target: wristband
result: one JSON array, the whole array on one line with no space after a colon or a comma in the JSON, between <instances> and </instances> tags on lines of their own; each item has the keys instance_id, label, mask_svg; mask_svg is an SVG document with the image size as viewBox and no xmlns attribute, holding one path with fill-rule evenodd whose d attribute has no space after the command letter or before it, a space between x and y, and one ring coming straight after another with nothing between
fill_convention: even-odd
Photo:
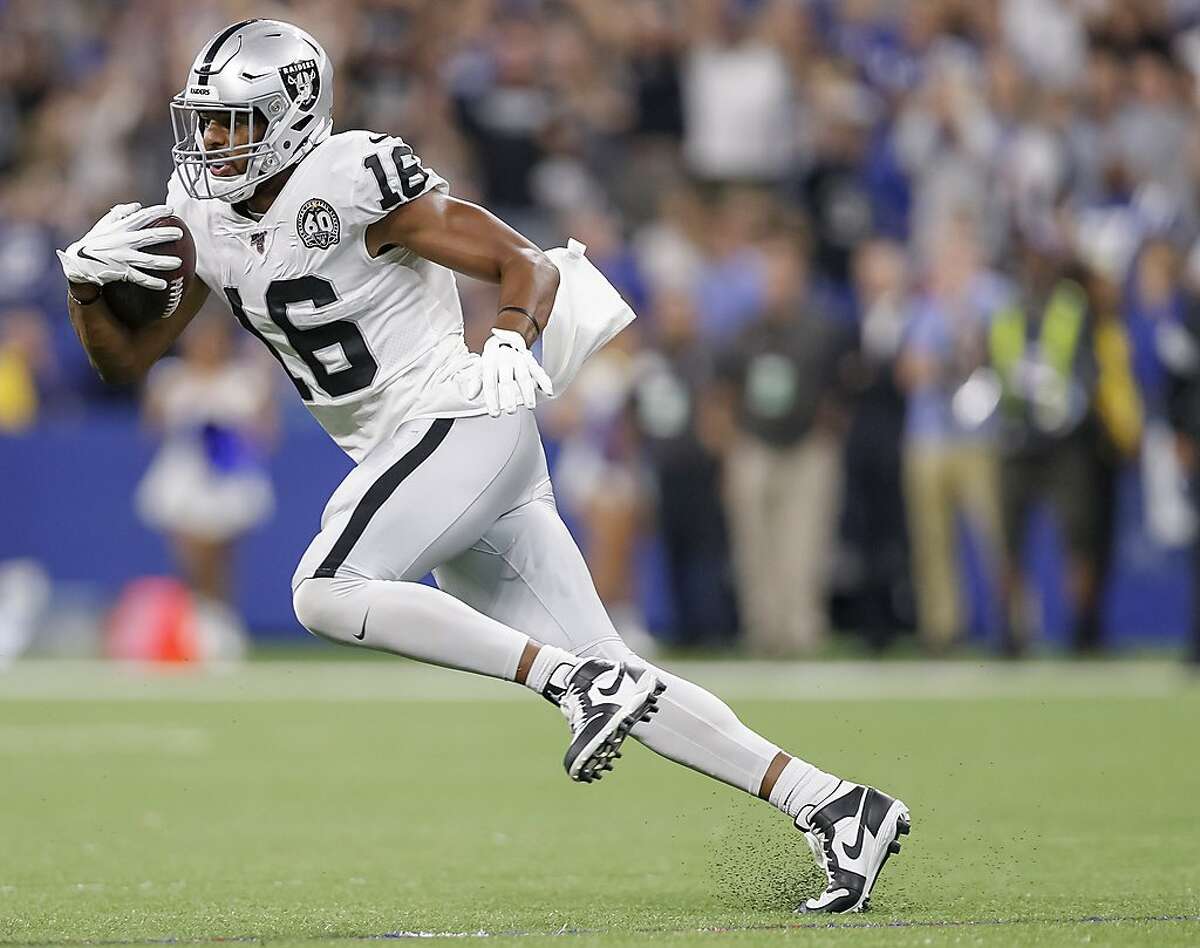
<instances>
[{"instance_id":1,"label":"wristband","mask_svg":"<svg viewBox=\"0 0 1200 948\"><path fill-rule=\"evenodd\" d=\"M501 313L508 310L519 312L522 315L529 321L535 330L535 334L534 338L537 339L541 334L542 330L536 321L529 312L529 311L522 307L514 305L508 305L500 308L497 313L497 317Z\"/></svg>"}]
</instances>

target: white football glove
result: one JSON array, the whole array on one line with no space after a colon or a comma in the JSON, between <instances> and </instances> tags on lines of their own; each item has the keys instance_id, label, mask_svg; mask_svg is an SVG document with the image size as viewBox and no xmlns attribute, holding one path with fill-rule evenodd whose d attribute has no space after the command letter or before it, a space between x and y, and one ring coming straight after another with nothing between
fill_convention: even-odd
<instances>
[{"instance_id":1,"label":"white football glove","mask_svg":"<svg viewBox=\"0 0 1200 948\"><path fill-rule=\"evenodd\" d=\"M529 351L522 336L514 331L494 328L484 347L478 363L478 377L468 397L477 397L481 392L490 416L496 417L503 413L513 414L521 406L532 410L536 404L536 394L539 389L548 396L553 396L553 385L548 375Z\"/></svg>"},{"instance_id":2,"label":"white football glove","mask_svg":"<svg viewBox=\"0 0 1200 948\"><path fill-rule=\"evenodd\" d=\"M143 208L138 202L115 206L97 222L87 234L63 251L56 251L66 277L70 282L102 284L126 280L151 290L163 290L167 288L166 280L144 273L140 268L167 271L180 267L180 257L147 253L140 248L182 238L182 230L177 227L140 228L154 220L172 213L165 204Z\"/></svg>"}]
</instances>

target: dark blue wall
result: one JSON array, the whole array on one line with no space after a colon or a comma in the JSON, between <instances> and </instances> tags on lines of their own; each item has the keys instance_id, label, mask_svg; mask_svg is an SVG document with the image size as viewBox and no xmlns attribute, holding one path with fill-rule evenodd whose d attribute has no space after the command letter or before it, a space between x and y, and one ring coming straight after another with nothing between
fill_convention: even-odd
<instances>
[{"instance_id":1,"label":"dark blue wall","mask_svg":"<svg viewBox=\"0 0 1200 948\"><path fill-rule=\"evenodd\" d=\"M0 481L3 485L0 524L0 559L29 555L43 563L55 580L94 582L112 594L134 576L172 572L165 541L142 525L133 512L132 491L149 464L154 448L128 413L114 410L76 422L54 422L26 436L0 438ZM301 417L291 424L270 466L277 493L277 509L270 521L247 537L238 549L236 573L239 603L252 630L276 634L302 635L290 608L290 579L297 561L317 531L326 499L352 465L349 460L310 419Z\"/></svg>"},{"instance_id":2,"label":"dark blue wall","mask_svg":"<svg viewBox=\"0 0 1200 948\"><path fill-rule=\"evenodd\" d=\"M0 438L0 558L31 556L42 562L55 580L93 582L110 596L134 576L171 572L171 563L163 539L141 525L133 513L132 494L153 453L154 445L140 433L130 411L116 409L89 414L85 420L49 422L30 435ZM286 434L270 465L277 492L277 511L269 522L246 538L237 552L238 601L250 627L258 633L300 639L303 635L291 611L290 580L296 562L317 530L325 501L350 467L350 461L299 407L286 415ZM1112 640L1131 644L1181 640L1188 632L1191 600L1189 553L1158 550L1139 527L1140 498L1135 477L1126 477L1121 496L1121 527L1116 572L1108 596L1108 623ZM1044 525L1035 532L1028 557L1048 598L1046 624L1050 639L1062 641L1069 619L1053 591L1062 575L1053 530ZM662 569L643 575L644 594L652 615L662 611ZM982 596L978 582L971 582L974 599Z\"/></svg>"}]
</instances>

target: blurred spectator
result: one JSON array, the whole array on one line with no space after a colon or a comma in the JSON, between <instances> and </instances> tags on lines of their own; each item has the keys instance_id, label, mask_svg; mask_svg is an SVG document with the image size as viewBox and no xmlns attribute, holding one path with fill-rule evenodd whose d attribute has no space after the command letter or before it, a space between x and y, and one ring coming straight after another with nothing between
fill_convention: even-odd
<instances>
[{"instance_id":1,"label":"blurred spectator","mask_svg":"<svg viewBox=\"0 0 1200 948\"><path fill-rule=\"evenodd\" d=\"M736 188L725 191L710 216L704 238L705 257L695 288L696 304L699 310L701 332L708 344L726 344L761 312L765 304L766 284L766 269L759 243L767 231L771 212L771 200L762 192L751 189Z\"/></svg>"},{"instance_id":2,"label":"blurred spectator","mask_svg":"<svg viewBox=\"0 0 1200 948\"><path fill-rule=\"evenodd\" d=\"M999 279L981 266L974 227L960 222L947 226L932 253L928 288L916 305L897 367L899 381L908 398L903 454L905 494L911 540L919 630L928 651L942 653L964 638L967 629L960 600L958 518L964 516L982 544L984 559L993 576L999 576L1003 545L999 476L993 419L1000 388L986 365L990 319L1007 301L1008 291Z\"/></svg>"},{"instance_id":3,"label":"blurred spectator","mask_svg":"<svg viewBox=\"0 0 1200 948\"><path fill-rule=\"evenodd\" d=\"M1077 236L1077 253L1083 272L1090 320L1094 363L1096 375L1091 416L1088 421L1090 449L1087 453L1094 505L1091 529L1095 543L1092 554L1095 587L1090 597L1079 602L1073 647L1080 653L1096 651L1103 647L1102 607L1116 552L1119 502L1119 478L1122 468L1138 458L1144 427L1144 411L1133 373L1131 346L1122 311L1123 282L1133 250L1131 235L1119 227L1095 226Z\"/></svg>"},{"instance_id":4,"label":"blurred spectator","mask_svg":"<svg viewBox=\"0 0 1200 948\"><path fill-rule=\"evenodd\" d=\"M726 443L727 514L732 529L747 647L757 654L783 656L810 652L824 641L828 627L829 552L834 540L841 493L840 433L842 401L838 389L838 367L846 347L837 328L812 307L800 241L784 236L773 238L764 249L766 276L764 308L759 317L734 338L723 360L724 402L734 427Z\"/></svg>"},{"instance_id":5,"label":"blurred spectator","mask_svg":"<svg viewBox=\"0 0 1200 948\"><path fill-rule=\"evenodd\" d=\"M730 3L715 0L691 0L684 18L692 36L683 72L684 132L683 150L692 172L709 181L772 182L782 180L795 154L796 133L792 81L786 56L789 33L802 27L792 18L801 16L798 4L769 0L760 4Z\"/></svg>"},{"instance_id":6,"label":"blurred spectator","mask_svg":"<svg viewBox=\"0 0 1200 948\"><path fill-rule=\"evenodd\" d=\"M31 309L0 312L0 433L18 433L33 427L44 399L54 396L57 371L47 329L40 313Z\"/></svg>"},{"instance_id":7,"label":"blurred spectator","mask_svg":"<svg viewBox=\"0 0 1200 948\"><path fill-rule=\"evenodd\" d=\"M1007 557L1005 584L1009 602L1008 649L1015 654L1028 648L1036 623L1031 614L1021 564L1032 513L1042 504L1048 504L1065 539L1067 564L1067 589L1076 625L1074 640L1078 647L1098 645L1098 606L1111 539L1110 511L1115 507L1115 469L1104 460L1112 453L1099 445L1092 409L1097 373L1094 333L1096 327L1086 291L1071 271L1062 245L1025 238L1019 247L1018 296L993 316L989 334L990 359L1000 383L999 431L1002 456L1002 486Z\"/></svg>"},{"instance_id":8,"label":"blurred spectator","mask_svg":"<svg viewBox=\"0 0 1200 948\"><path fill-rule=\"evenodd\" d=\"M845 297L849 292L851 260L855 247L873 235L877 229L868 174L871 169L866 159L877 105L866 90L848 78L834 74L823 78L813 93L816 104L814 119L815 153L800 182L801 195L813 226L815 274L838 299Z\"/></svg>"},{"instance_id":9,"label":"blurred spectator","mask_svg":"<svg viewBox=\"0 0 1200 948\"><path fill-rule=\"evenodd\" d=\"M717 645L730 643L737 628L728 535L721 504L719 448L714 452L704 400L714 377L714 354L698 336L694 306L687 293L661 293L653 315L657 333L657 350L641 356L632 404L634 422L652 476L658 527L667 562L673 621L670 641L683 645Z\"/></svg>"},{"instance_id":10,"label":"blurred spectator","mask_svg":"<svg viewBox=\"0 0 1200 948\"><path fill-rule=\"evenodd\" d=\"M542 79L542 54L538 22L528 16L512 15L496 21L487 35L487 43L465 55L457 65L454 87L460 126L474 148L484 202L501 217L517 215L534 204L530 176L544 155L544 139L552 120L552 101Z\"/></svg>"},{"instance_id":11,"label":"blurred spectator","mask_svg":"<svg viewBox=\"0 0 1200 948\"><path fill-rule=\"evenodd\" d=\"M1002 0L1001 17L1005 38L1037 82L1067 88L1077 82L1084 66L1086 39L1082 13L1085 4L1058 0Z\"/></svg>"},{"instance_id":12,"label":"blurred spectator","mask_svg":"<svg viewBox=\"0 0 1200 948\"><path fill-rule=\"evenodd\" d=\"M1186 302L1178 278L1178 256L1171 244L1162 238L1149 241L1142 249L1135 266L1127 314L1127 324L1131 342L1133 368L1146 418L1141 451L1146 527L1151 537L1164 547L1182 547L1190 543L1197 533L1197 517L1187 500L1170 425L1172 377L1185 376L1200 357L1186 328Z\"/></svg>"},{"instance_id":13,"label":"blurred spectator","mask_svg":"<svg viewBox=\"0 0 1200 948\"><path fill-rule=\"evenodd\" d=\"M850 626L862 631L873 650L882 650L898 629L911 624L911 595L900 454L904 423L904 401L895 381L896 361L912 305L904 247L889 241L872 241L859 246L853 263L858 337L853 359L848 360L846 384L854 396L852 418L847 437L845 456L846 487L842 518L846 554L842 564L841 591L853 602L845 617Z\"/></svg>"},{"instance_id":14,"label":"blurred spectator","mask_svg":"<svg viewBox=\"0 0 1200 948\"><path fill-rule=\"evenodd\" d=\"M1169 213L1195 220L1194 116L1189 115L1182 97L1183 87L1180 74L1164 46L1147 41L1135 54L1128 73L1131 94L1125 101L1112 126L1113 143L1118 157L1144 189Z\"/></svg>"},{"instance_id":15,"label":"blurred spectator","mask_svg":"<svg viewBox=\"0 0 1200 948\"><path fill-rule=\"evenodd\" d=\"M969 52L957 44L949 44L930 56L924 82L902 106L894 127L896 153L902 166L911 177L913 197L911 228L920 259L926 260L946 221L957 214L970 222L976 231L972 238L986 255L998 249L1003 239L1001 223L1005 217L997 206L998 196L992 187L993 161L1000 143L998 123L986 100L978 63Z\"/></svg>"},{"instance_id":16,"label":"blurred spectator","mask_svg":"<svg viewBox=\"0 0 1200 948\"><path fill-rule=\"evenodd\" d=\"M659 195L657 215L640 229L634 239L633 248L649 283L662 290L690 291L700 281L705 265L701 249L705 229L708 223L706 210L694 189L680 185Z\"/></svg>"},{"instance_id":17,"label":"blurred spectator","mask_svg":"<svg viewBox=\"0 0 1200 948\"><path fill-rule=\"evenodd\" d=\"M197 599L197 607L221 616L231 638L241 638L240 622L230 609L234 543L271 514L274 494L264 466L264 455L275 433L276 417L272 378L262 362L237 356L231 336L231 321L221 314L198 315L181 338L181 356L157 363L145 387L144 412L148 427L163 438L162 446L138 488L136 498L138 512L149 525L167 535L184 578Z\"/></svg>"}]
</instances>

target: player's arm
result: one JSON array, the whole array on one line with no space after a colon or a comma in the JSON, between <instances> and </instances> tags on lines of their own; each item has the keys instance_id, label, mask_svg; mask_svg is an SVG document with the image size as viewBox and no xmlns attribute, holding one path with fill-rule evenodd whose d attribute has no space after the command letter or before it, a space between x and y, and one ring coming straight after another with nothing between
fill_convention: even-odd
<instances>
[{"instance_id":1,"label":"player's arm","mask_svg":"<svg viewBox=\"0 0 1200 948\"><path fill-rule=\"evenodd\" d=\"M173 315L135 331L126 328L113 317L100 293L100 287L90 283L70 283L68 306L71 322L92 365L105 383L121 385L132 384L143 379L152 365L164 355L203 305L209 294L209 289L200 279L195 278ZM94 300L84 304L79 300Z\"/></svg>"},{"instance_id":2,"label":"player's arm","mask_svg":"<svg viewBox=\"0 0 1200 948\"><path fill-rule=\"evenodd\" d=\"M559 270L537 246L483 208L433 190L419 198L401 205L366 229L366 246L372 257L401 245L422 257L479 280L500 284L499 309L496 327L518 333L531 346L548 324L559 282Z\"/></svg>"},{"instance_id":3,"label":"player's arm","mask_svg":"<svg viewBox=\"0 0 1200 948\"><path fill-rule=\"evenodd\" d=\"M400 245L422 257L477 279L500 284L497 319L483 350L479 370L479 391L491 415L515 412L518 407L535 408L537 390L553 396L553 383L528 350L549 322L560 279L559 270L537 246L484 209L433 190L400 206L366 228L366 248L373 257Z\"/></svg>"},{"instance_id":4,"label":"player's arm","mask_svg":"<svg viewBox=\"0 0 1200 948\"><path fill-rule=\"evenodd\" d=\"M176 269L181 261L175 256L148 253L145 248L181 237L177 227L145 227L168 212L166 205L144 208L135 203L115 206L82 238L57 254L68 282L68 307L72 324L93 366L107 383L127 384L140 380L156 360L163 355L206 300L208 288L196 279L171 317L132 332L114 318L101 295L106 283L127 280L152 290L166 289L166 282L153 272Z\"/></svg>"}]
</instances>

